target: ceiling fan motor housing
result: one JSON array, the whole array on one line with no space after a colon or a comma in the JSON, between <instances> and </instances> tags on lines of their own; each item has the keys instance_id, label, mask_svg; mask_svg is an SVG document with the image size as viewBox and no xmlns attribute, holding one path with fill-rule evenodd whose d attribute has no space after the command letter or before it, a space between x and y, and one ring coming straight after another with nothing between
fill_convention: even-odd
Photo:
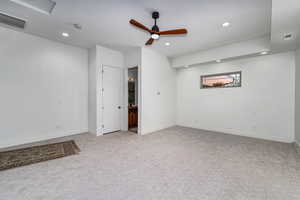
<instances>
[{"instance_id":1,"label":"ceiling fan motor housing","mask_svg":"<svg viewBox=\"0 0 300 200\"><path fill-rule=\"evenodd\" d=\"M152 13L152 18L156 20L157 19L159 18L159 12L156 11Z\"/></svg>"},{"instance_id":2,"label":"ceiling fan motor housing","mask_svg":"<svg viewBox=\"0 0 300 200\"><path fill-rule=\"evenodd\" d=\"M156 34L154 35L158 35L159 38L159 36L158 32L160 31L158 25L157 27L156 21L159 17L159 12L156 11L152 13L152 17L155 21L155 23L153 27L152 26L152 31L156 32L158 33L151 33L151 35Z\"/></svg>"},{"instance_id":3,"label":"ceiling fan motor housing","mask_svg":"<svg viewBox=\"0 0 300 200\"><path fill-rule=\"evenodd\" d=\"M159 32L159 27L156 25L155 24L152 28L152 31Z\"/></svg>"}]
</instances>

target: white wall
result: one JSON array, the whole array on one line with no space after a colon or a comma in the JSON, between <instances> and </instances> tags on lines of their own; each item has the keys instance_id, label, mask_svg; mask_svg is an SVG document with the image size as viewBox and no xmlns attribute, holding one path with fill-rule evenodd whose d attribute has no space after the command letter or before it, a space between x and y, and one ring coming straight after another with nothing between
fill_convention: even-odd
<instances>
[{"instance_id":1,"label":"white wall","mask_svg":"<svg viewBox=\"0 0 300 200\"><path fill-rule=\"evenodd\" d=\"M0 148L68 135L79 133L86 132L88 128L88 67L88 57L87 50L82 49L62 44L8 29L0 27L0 90L1 94L0 103Z\"/></svg>"},{"instance_id":2,"label":"white wall","mask_svg":"<svg viewBox=\"0 0 300 200\"><path fill-rule=\"evenodd\" d=\"M123 53L104 47L98 45L89 50L89 131L97 135L102 135L102 126L103 122L102 105L102 66L117 67L122 68L123 70L122 88L123 88L121 96L122 96L122 114L123 118L122 123L122 130L126 130L127 124L127 114L125 104L124 105L125 99L125 92L124 94L125 88L125 58Z\"/></svg>"},{"instance_id":3,"label":"white wall","mask_svg":"<svg viewBox=\"0 0 300 200\"><path fill-rule=\"evenodd\" d=\"M144 47L141 51L141 67L140 71L141 77L141 88L140 109L142 109L141 114L141 134L145 134L169 127L175 125L175 109L176 101L176 71L171 68L169 61L166 57L150 49L151 48Z\"/></svg>"},{"instance_id":4,"label":"white wall","mask_svg":"<svg viewBox=\"0 0 300 200\"><path fill-rule=\"evenodd\" d=\"M135 67L140 65L141 59L141 48L137 48L134 50L130 51L126 53L125 54L125 63L127 68L130 68Z\"/></svg>"},{"instance_id":5,"label":"white wall","mask_svg":"<svg viewBox=\"0 0 300 200\"><path fill-rule=\"evenodd\" d=\"M126 130L127 125L128 121L124 118L128 115L126 111L126 109L124 105L125 99L125 92L124 94L125 88L125 79L124 81L125 72L124 67L125 69L125 58L123 53L115 50L100 46L97 46L97 57L99 60L100 66L105 66L118 67L122 69L123 69L123 74L122 85L121 85L123 89L121 94L122 98L121 111L122 111L121 115L123 116L122 119L121 130ZM101 96L102 96L101 92L102 84L101 78L102 77L98 76L97 82L97 86L98 94L97 92L98 99L97 97L97 102L98 108L97 106L98 113L97 118L98 128L97 133L100 133L101 125L103 124L102 113L103 110L101 108L103 105Z\"/></svg>"},{"instance_id":6,"label":"white wall","mask_svg":"<svg viewBox=\"0 0 300 200\"><path fill-rule=\"evenodd\" d=\"M294 83L295 79L294 75L295 71L294 56L294 52L284 53L258 57L241 59L226 63L200 65L196 67L178 70L177 77L177 124L183 126L191 127L240 135L286 142L294 142L294 118L295 88ZM208 74L236 71L242 71L242 88L210 89L200 89L200 76Z\"/></svg>"},{"instance_id":7,"label":"white wall","mask_svg":"<svg viewBox=\"0 0 300 200\"><path fill-rule=\"evenodd\" d=\"M296 52L295 61L296 59L296 70L295 77L296 75L295 86L295 119L295 138L296 142L300 145L300 50L299 48Z\"/></svg>"},{"instance_id":8,"label":"white wall","mask_svg":"<svg viewBox=\"0 0 300 200\"><path fill-rule=\"evenodd\" d=\"M88 54L89 61L88 80L88 129L90 133L97 134L97 90L96 85L97 81L97 54L96 47L89 49ZM98 72L99 74L99 70L98 68Z\"/></svg>"}]
</instances>

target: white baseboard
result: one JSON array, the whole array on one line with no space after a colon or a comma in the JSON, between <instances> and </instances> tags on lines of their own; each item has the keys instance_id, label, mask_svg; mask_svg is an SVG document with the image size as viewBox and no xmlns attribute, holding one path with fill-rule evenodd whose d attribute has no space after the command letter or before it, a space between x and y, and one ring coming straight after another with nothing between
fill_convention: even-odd
<instances>
[{"instance_id":1,"label":"white baseboard","mask_svg":"<svg viewBox=\"0 0 300 200\"><path fill-rule=\"evenodd\" d=\"M99 128L96 130L96 134L94 135L99 136L103 136L102 129L103 128Z\"/></svg>"},{"instance_id":2,"label":"white baseboard","mask_svg":"<svg viewBox=\"0 0 300 200\"><path fill-rule=\"evenodd\" d=\"M170 126L163 127L159 129L149 130L145 132L146 131L140 132L140 135L146 135L150 134L163 130L177 126L178 125L168 125Z\"/></svg>"},{"instance_id":3,"label":"white baseboard","mask_svg":"<svg viewBox=\"0 0 300 200\"><path fill-rule=\"evenodd\" d=\"M294 145L295 145L296 150L300 155L300 142L296 141L295 141Z\"/></svg>"},{"instance_id":4,"label":"white baseboard","mask_svg":"<svg viewBox=\"0 0 300 200\"><path fill-rule=\"evenodd\" d=\"M178 126L190 128L199 129L199 130L215 132L223 133L231 135L236 135L246 137L259 139L271 141L287 143L292 143L294 142L294 138L282 138L271 136L264 136L257 134L253 134L248 132L240 131L232 129L233 130L213 129L207 129L203 128L195 127L184 125L176 125Z\"/></svg>"},{"instance_id":5,"label":"white baseboard","mask_svg":"<svg viewBox=\"0 0 300 200\"><path fill-rule=\"evenodd\" d=\"M83 129L81 130L76 130L61 132L57 132L49 134L42 134L29 137L27 135L26 137L12 138L9 140L1 140L0 143L0 149L5 148L21 145L48 140L57 138L69 136L88 132L88 129Z\"/></svg>"}]
</instances>

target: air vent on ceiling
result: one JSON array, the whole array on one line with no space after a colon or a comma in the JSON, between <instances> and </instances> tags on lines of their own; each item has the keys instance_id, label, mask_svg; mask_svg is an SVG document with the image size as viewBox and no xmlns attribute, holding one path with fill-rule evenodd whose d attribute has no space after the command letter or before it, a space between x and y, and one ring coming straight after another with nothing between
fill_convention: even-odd
<instances>
[{"instance_id":1,"label":"air vent on ceiling","mask_svg":"<svg viewBox=\"0 0 300 200\"><path fill-rule=\"evenodd\" d=\"M285 34L283 38L285 40L291 40L292 38L292 34L290 33L286 34Z\"/></svg>"},{"instance_id":2,"label":"air vent on ceiling","mask_svg":"<svg viewBox=\"0 0 300 200\"><path fill-rule=\"evenodd\" d=\"M22 20L23 19L18 19L18 18L6 15L7 14L0 13L0 23L1 23L11 26L24 29L25 27L26 21Z\"/></svg>"},{"instance_id":3,"label":"air vent on ceiling","mask_svg":"<svg viewBox=\"0 0 300 200\"><path fill-rule=\"evenodd\" d=\"M30 8L39 12L50 15L54 8L56 4L57 3L51 0L9 0L11 1L18 4L28 8Z\"/></svg>"}]
</instances>

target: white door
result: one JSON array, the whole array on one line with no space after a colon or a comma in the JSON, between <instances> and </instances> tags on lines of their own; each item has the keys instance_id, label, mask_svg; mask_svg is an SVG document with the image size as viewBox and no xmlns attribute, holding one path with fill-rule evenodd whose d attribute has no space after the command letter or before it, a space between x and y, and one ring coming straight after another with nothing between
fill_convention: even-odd
<instances>
[{"instance_id":1,"label":"white door","mask_svg":"<svg viewBox=\"0 0 300 200\"><path fill-rule=\"evenodd\" d=\"M103 83L102 81L103 87L103 134L117 131L121 130L121 101L122 103L121 95L122 91L121 84L122 70L121 68L113 67L103 66Z\"/></svg>"}]
</instances>

